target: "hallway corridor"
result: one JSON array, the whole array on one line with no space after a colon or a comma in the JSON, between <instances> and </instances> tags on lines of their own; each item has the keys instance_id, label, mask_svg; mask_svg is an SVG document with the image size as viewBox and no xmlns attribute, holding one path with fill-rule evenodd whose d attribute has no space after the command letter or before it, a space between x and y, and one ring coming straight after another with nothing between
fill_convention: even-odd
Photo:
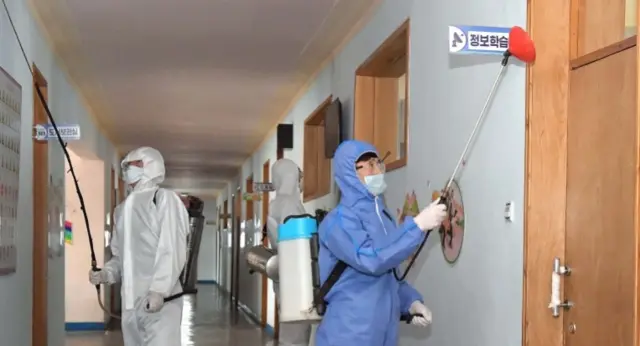
<instances>
[{"instance_id":1,"label":"hallway corridor","mask_svg":"<svg viewBox=\"0 0 640 346\"><path fill-rule=\"evenodd\" d=\"M200 285L198 296L186 298L183 311L182 332L182 346L256 346L261 345L270 346L274 345L272 339L257 326L242 312L232 314L229 309L230 301L229 296L225 294L216 285ZM101 332L91 333L71 333L67 335L66 346L123 346L121 334L119 331L105 333Z\"/></svg>"}]
</instances>

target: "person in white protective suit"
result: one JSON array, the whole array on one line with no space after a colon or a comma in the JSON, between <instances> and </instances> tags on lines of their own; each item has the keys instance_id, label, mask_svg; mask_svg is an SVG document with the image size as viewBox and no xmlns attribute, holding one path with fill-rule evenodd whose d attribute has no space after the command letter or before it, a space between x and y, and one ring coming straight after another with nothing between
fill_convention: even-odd
<instances>
[{"instance_id":1,"label":"person in white protective suit","mask_svg":"<svg viewBox=\"0 0 640 346\"><path fill-rule=\"evenodd\" d=\"M95 285L112 284L122 280L122 329L125 346L176 346L181 344L181 325L183 301L179 298L165 303L164 298L183 292L179 278L187 259L187 236L190 229L188 213L182 201L176 193L159 187L165 176L164 159L158 150L148 147L143 147L132 151L122 160L122 172L130 193L124 202L118 205L114 213L115 224L111 247L112 257L101 270L89 272L90 282Z\"/></svg>"},{"instance_id":2,"label":"person in white protective suit","mask_svg":"<svg viewBox=\"0 0 640 346\"><path fill-rule=\"evenodd\" d=\"M277 250L278 228L281 223L290 215L301 215L307 213L302 203L300 183L301 181L301 172L298 166L292 161L288 159L280 159L273 164L272 171L272 180L275 190L276 197L270 202L267 225L269 240L273 249ZM297 324L281 323L279 331L279 344L290 346L305 346L309 345L311 334L311 325ZM279 283L274 283L274 291L279 302ZM293 262L297 259L291 259Z\"/></svg>"}]
</instances>

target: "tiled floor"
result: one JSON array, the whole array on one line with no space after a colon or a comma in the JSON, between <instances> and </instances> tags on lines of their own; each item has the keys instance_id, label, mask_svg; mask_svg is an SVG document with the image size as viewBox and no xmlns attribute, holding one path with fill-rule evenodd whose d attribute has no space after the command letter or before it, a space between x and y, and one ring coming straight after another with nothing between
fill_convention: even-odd
<instances>
[{"instance_id":1,"label":"tiled floor","mask_svg":"<svg viewBox=\"0 0 640 346\"><path fill-rule=\"evenodd\" d=\"M273 345L272 339L250 321L246 315L241 312L231 314L229 306L231 300L214 285L204 285L199 287L198 296L186 298L184 306L182 326L182 346L248 346ZM68 334L65 346L123 346L122 338L120 332L111 332L101 333L78 333Z\"/></svg>"}]
</instances>

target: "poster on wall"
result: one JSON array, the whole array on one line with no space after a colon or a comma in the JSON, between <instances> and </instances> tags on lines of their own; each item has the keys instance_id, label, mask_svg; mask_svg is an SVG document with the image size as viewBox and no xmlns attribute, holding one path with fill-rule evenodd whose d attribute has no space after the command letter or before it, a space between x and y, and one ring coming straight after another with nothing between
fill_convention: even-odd
<instances>
[{"instance_id":1,"label":"poster on wall","mask_svg":"<svg viewBox=\"0 0 640 346\"><path fill-rule=\"evenodd\" d=\"M65 244L72 245L73 243L72 223L69 221L64 221L64 234Z\"/></svg>"},{"instance_id":2,"label":"poster on wall","mask_svg":"<svg viewBox=\"0 0 640 346\"><path fill-rule=\"evenodd\" d=\"M420 211L415 191L412 191L409 195L409 193L406 194L404 203L402 209L397 209L398 224L402 224L407 216L413 217L417 216ZM408 258L402 263L405 268L413 259L416 255L416 252Z\"/></svg>"},{"instance_id":3,"label":"poster on wall","mask_svg":"<svg viewBox=\"0 0 640 346\"><path fill-rule=\"evenodd\" d=\"M251 193L243 193L243 200L246 201L261 201L262 199L262 194L258 192L255 192Z\"/></svg>"},{"instance_id":4,"label":"poster on wall","mask_svg":"<svg viewBox=\"0 0 640 346\"><path fill-rule=\"evenodd\" d=\"M64 214L64 183L62 179L57 179L55 182L51 175L49 180L48 203L48 207L49 211L48 216L48 252L50 258L61 257L63 254L65 239Z\"/></svg>"},{"instance_id":5,"label":"poster on wall","mask_svg":"<svg viewBox=\"0 0 640 346\"><path fill-rule=\"evenodd\" d=\"M0 275L7 275L16 272L17 257L16 238L17 213L19 188L20 139L22 88L4 69L0 68L0 217L2 221L0 225Z\"/></svg>"},{"instance_id":6,"label":"poster on wall","mask_svg":"<svg viewBox=\"0 0 640 346\"><path fill-rule=\"evenodd\" d=\"M402 223L407 216L416 216L420 212L415 191L410 194L406 194L404 203L402 209L397 209L398 223Z\"/></svg>"}]
</instances>

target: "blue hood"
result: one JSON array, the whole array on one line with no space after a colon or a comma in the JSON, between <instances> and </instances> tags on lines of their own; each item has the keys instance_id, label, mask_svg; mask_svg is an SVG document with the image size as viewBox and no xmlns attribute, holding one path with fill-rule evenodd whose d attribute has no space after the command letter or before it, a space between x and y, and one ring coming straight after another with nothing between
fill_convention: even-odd
<instances>
[{"instance_id":1,"label":"blue hood","mask_svg":"<svg viewBox=\"0 0 640 346\"><path fill-rule=\"evenodd\" d=\"M365 199L374 200L374 196L367 190L365 186L360 180L357 175L355 167L356 160L365 153L374 153L379 156L374 146L365 142L354 140L349 140L342 143L337 149L334 156L333 164L334 178L341 192L341 198L340 203L349 206L353 206L358 200Z\"/></svg>"}]
</instances>

